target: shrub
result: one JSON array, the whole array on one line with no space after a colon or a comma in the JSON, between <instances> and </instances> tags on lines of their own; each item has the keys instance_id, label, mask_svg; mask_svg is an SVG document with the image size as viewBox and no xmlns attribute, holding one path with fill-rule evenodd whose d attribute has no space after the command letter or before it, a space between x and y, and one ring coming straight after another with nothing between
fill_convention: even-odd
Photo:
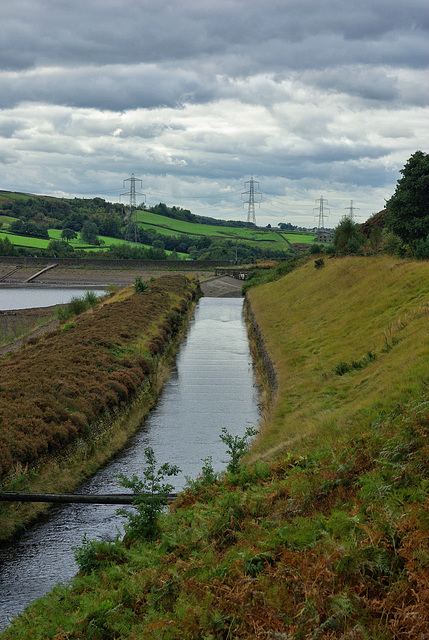
<instances>
[{"instance_id":1,"label":"shrub","mask_svg":"<svg viewBox=\"0 0 429 640\"><path fill-rule=\"evenodd\" d=\"M88 540L85 533L81 547L73 547L75 560L81 572L87 574L94 570L105 566L109 564L117 564L121 562L125 559L125 548L117 541L106 541Z\"/></svg>"},{"instance_id":2,"label":"shrub","mask_svg":"<svg viewBox=\"0 0 429 640\"><path fill-rule=\"evenodd\" d=\"M174 487L168 483L164 483L165 477L176 476L181 470L175 465L164 463L158 470L154 452L151 447L147 447L144 452L146 461L146 465L143 471L143 478L139 479L135 474L129 479L122 473L117 476L122 486L134 490L134 499L133 503L138 513L131 513L122 509L118 510L119 514L125 515L128 520L126 527L126 537L130 540L141 538L152 540L156 538L159 532L159 517L164 508L168 503L168 497Z\"/></svg>"},{"instance_id":3,"label":"shrub","mask_svg":"<svg viewBox=\"0 0 429 640\"><path fill-rule=\"evenodd\" d=\"M98 297L97 295L94 291L90 290L88 291L87 291L84 297L85 302L87 303L87 307L90 308L96 305L98 301Z\"/></svg>"},{"instance_id":4,"label":"shrub","mask_svg":"<svg viewBox=\"0 0 429 640\"><path fill-rule=\"evenodd\" d=\"M227 451L231 458L227 466L227 471L235 475L239 470L240 461L249 449L249 438L257 434L257 430L253 427L248 427L245 432L244 436L233 436L224 428L222 429L222 433L219 437L228 447Z\"/></svg>"},{"instance_id":5,"label":"shrub","mask_svg":"<svg viewBox=\"0 0 429 640\"><path fill-rule=\"evenodd\" d=\"M359 226L349 218L345 217L340 222L334 231L333 245L337 254L354 254L358 253L365 239L363 235L359 231Z\"/></svg>"},{"instance_id":6,"label":"shrub","mask_svg":"<svg viewBox=\"0 0 429 640\"><path fill-rule=\"evenodd\" d=\"M349 363L341 361L334 367L334 373L340 376L357 369L361 369L368 365L371 362L375 360L376 356L373 351L369 351L362 359L357 361L353 360Z\"/></svg>"},{"instance_id":7,"label":"shrub","mask_svg":"<svg viewBox=\"0 0 429 640\"><path fill-rule=\"evenodd\" d=\"M134 286L134 291L137 292L142 292L146 291L149 287L149 285L147 282L143 281L142 280L140 276L139 276L135 279Z\"/></svg>"},{"instance_id":8,"label":"shrub","mask_svg":"<svg viewBox=\"0 0 429 640\"><path fill-rule=\"evenodd\" d=\"M314 243L316 244L311 245L308 251L310 255L315 254L319 254L324 252L324 246L320 244Z\"/></svg>"},{"instance_id":9,"label":"shrub","mask_svg":"<svg viewBox=\"0 0 429 640\"><path fill-rule=\"evenodd\" d=\"M73 297L68 304L57 308L56 314L59 321L63 322L92 308L98 302L98 298L94 291L87 291L85 295L81 297L77 296Z\"/></svg>"},{"instance_id":10,"label":"shrub","mask_svg":"<svg viewBox=\"0 0 429 640\"><path fill-rule=\"evenodd\" d=\"M202 489L206 489L215 483L218 478L218 476L214 470L212 462L212 456L208 456L208 457L202 460L203 464L202 470L200 476L196 480L186 477L186 487L193 491L197 492Z\"/></svg>"},{"instance_id":11,"label":"shrub","mask_svg":"<svg viewBox=\"0 0 429 640\"><path fill-rule=\"evenodd\" d=\"M71 329L76 327L76 323L74 322L67 322L62 329L62 331L67 331L71 330Z\"/></svg>"},{"instance_id":12,"label":"shrub","mask_svg":"<svg viewBox=\"0 0 429 640\"><path fill-rule=\"evenodd\" d=\"M70 301L67 306L69 312L71 316L74 315L78 315L84 312L89 308L86 302L85 297L81 297L75 296Z\"/></svg>"}]
</instances>

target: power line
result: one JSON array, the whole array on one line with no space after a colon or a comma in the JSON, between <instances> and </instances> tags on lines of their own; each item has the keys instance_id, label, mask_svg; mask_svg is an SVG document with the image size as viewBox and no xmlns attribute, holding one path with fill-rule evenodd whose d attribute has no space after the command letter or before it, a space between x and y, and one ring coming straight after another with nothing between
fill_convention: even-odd
<instances>
[{"instance_id":1,"label":"power line","mask_svg":"<svg viewBox=\"0 0 429 640\"><path fill-rule=\"evenodd\" d=\"M248 204L248 211L247 222L250 222L256 224L255 207L255 195L260 196L262 200L262 195L260 191L255 192L255 183L259 189L259 182L255 181L252 176L251 179L245 182L245 185L249 184L249 188L248 191L243 192L242 195L248 195L249 197L247 204Z\"/></svg>"},{"instance_id":2,"label":"power line","mask_svg":"<svg viewBox=\"0 0 429 640\"><path fill-rule=\"evenodd\" d=\"M318 218L318 222L317 226L318 230L324 229L325 225L324 218L327 217L324 212L325 211L324 206L325 201L327 204L327 200L322 197L321 195L320 199L316 200L316 204L319 204L318 208L313 208L313 212L317 210L318 210L318 214L314 215L315 219L316 217Z\"/></svg>"},{"instance_id":3,"label":"power line","mask_svg":"<svg viewBox=\"0 0 429 640\"><path fill-rule=\"evenodd\" d=\"M132 240L138 243L140 240L136 214L136 195L142 196L146 199L146 195L136 191L135 183L139 181L142 186L142 180L135 178L134 173L132 173L131 177L124 180L122 185L125 187L125 183L130 181L130 188L128 192L120 194L120 197L125 195L129 196L129 211L125 218L127 225L125 235L125 240Z\"/></svg>"},{"instance_id":4,"label":"power line","mask_svg":"<svg viewBox=\"0 0 429 640\"><path fill-rule=\"evenodd\" d=\"M350 203L350 207L346 207L345 209L349 211L349 214L345 217L348 217L352 222L354 219L354 211L359 208L354 207L353 204L353 200L351 200Z\"/></svg>"}]
</instances>

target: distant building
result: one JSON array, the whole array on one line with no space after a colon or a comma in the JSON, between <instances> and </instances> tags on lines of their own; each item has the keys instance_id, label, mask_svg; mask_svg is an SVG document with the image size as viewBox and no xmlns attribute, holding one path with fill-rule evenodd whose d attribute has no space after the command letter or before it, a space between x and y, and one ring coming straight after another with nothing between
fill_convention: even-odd
<instances>
[{"instance_id":1,"label":"distant building","mask_svg":"<svg viewBox=\"0 0 429 640\"><path fill-rule=\"evenodd\" d=\"M333 240L333 232L329 230L322 230L322 229L317 231L317 235L315 239L316 244L317 243L331 243Z\"/></svg>"}]
</instances>

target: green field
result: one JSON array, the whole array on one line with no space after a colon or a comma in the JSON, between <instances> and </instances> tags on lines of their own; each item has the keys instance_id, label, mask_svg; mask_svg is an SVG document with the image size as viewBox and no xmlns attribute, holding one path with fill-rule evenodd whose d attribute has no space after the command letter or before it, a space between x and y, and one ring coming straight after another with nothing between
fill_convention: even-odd
<instances>
[{"instance_id":1,"label":"green field","mask_svg":"<svg viewBox=\"0 0 429 640\"><path fill-rule=\"evenodd\" d=\"M312 232L307 233L301 232L285 232L279 231L278 233L284 238L288 240L291 243L303 243L310 244L314 242L316 237L316 234Z\"/></svg>"},{"instance_id":2,"label":"green field","mask_svg":"<svg viewBox=\"0 0 429 640\"><path fill-rule=\"evenodd\" d=\"M13 245L33 249L46 249L51 240L61 240L61 230L53 229L48 230L50 240L14 234L0 229L0 239L4 240L6 236ZM122 239L115 238L104 236L99 236L100 240L104 241L104 245L98 246L91 245L83 242L78 238L71 240L68 244L76 250L93 251L102 251L114 245L128 244L135 245L136 243L132 242L128 242ZM178 253L179 259L185 259L189 258L188 254ZM137 246L149 249L151 245L138 244ZM171 251L166 250L165 253L170 256ZM0 216L1 217L6 218L6 216Z\"/></svg>"},{"instance_id":3,"label":"green field","mask_svg":"<svg viewBox=\"0 0 429 640\"><path fill-rule=\"evenodd\" d=\"M37 249L45 249L48 247L50 240L61 240L61 230L52 229L48 231L49 235L49 239L36 238L9 233L3 230L0 230L0 238L3 239L8 238L13 245ZM103 236L99 236L100 240L103 240L105 244L99 247L82 242L79 238L70 241L69 244L75 249L94 250L98 250L118 244L123 244L125 240Z\"/></svg>"},{"instance_id":4,"label":"green field","mask_svg":"<svg viewBox=\"0 0 429 640\"><path fill-rule=\"evenodd\" d=\"M50 240L44 239L24 236L13 234L0 230L0 239L5 240L3 239L8 238L13 245L31 248L38 249L46 249Z\"/></svg>"},{"instance_id":5,"label":"green field","mask_svg":"<svg viewBox=\"0 0 429 640\"><path fill-rule=\"evenodd\" d=\"M0 215L0 223L2 224L3 228L7 228L16 218L10 216L4 215Z\"/></svg>"},{"instance_id":6,"label":"green field","mask_svg":"<svg viewBox=\"0 0 429 640\"><path fill-rule=\"evenodd\" d=\"M37 197L39 196L34 196L30 194L24 194L8 192L1 192L0 190L0 204L7 201L14 200L27 199L30 197Z\"/></svg>"},{"instance_id":7,"label":"green field","mask_svg":"<svg viewBox=\"0 0 429 640\"><path fill-rule=\"evenodd\" d=\"M314 233L300 234L281 232L274 229L233 227L199 224L174 219L145 211L137 211L137 219L142 228L152 229L163 235L175 235L182 234L186 235L205 236L214 239L237 241L245 242L257 247L275 250L288 250L289 242L312 243L316 237Z\"/></svg>"}]
</instances>

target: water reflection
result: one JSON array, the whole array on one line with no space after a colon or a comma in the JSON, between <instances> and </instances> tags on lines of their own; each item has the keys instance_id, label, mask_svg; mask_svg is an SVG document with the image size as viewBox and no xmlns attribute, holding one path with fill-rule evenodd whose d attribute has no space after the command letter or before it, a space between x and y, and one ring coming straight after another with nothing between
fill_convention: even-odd
<instances>
[{"instance_id":1,"label":"water reflection","mask_svg":"<svg viewBox=\"0 0 429 640\"><path fill-rule=\"evenodd\" d=\"M169 462L182 468L181 474L172 480L178 490L185 485L185 477L196 478L202 469L202 459L212 455L214 469L218 471L226 467L225 445L218 438L224 426L232 435L242 435L250 424L256 425L259 420L258 392L255 383L242 308L243 300L235 298L201 298L188 332L172 368L172 372L157 405L141 429L121 453L81 488L78 492L93 493L123 492L114 475L120 472L139 475L144 459L144 448L149 446L153 447L158 463ZM67 505L54 507L48 518L27 532L14 544L0 549L0 628L6 626L10 617L23 610L28 602L43 595L58 582L70 579L77 571L71 546L80 544L85 533L90 539L113 539L121 528L122 518L116 515L115 507L100 505Z\"/></svg>"}]
</instances>

